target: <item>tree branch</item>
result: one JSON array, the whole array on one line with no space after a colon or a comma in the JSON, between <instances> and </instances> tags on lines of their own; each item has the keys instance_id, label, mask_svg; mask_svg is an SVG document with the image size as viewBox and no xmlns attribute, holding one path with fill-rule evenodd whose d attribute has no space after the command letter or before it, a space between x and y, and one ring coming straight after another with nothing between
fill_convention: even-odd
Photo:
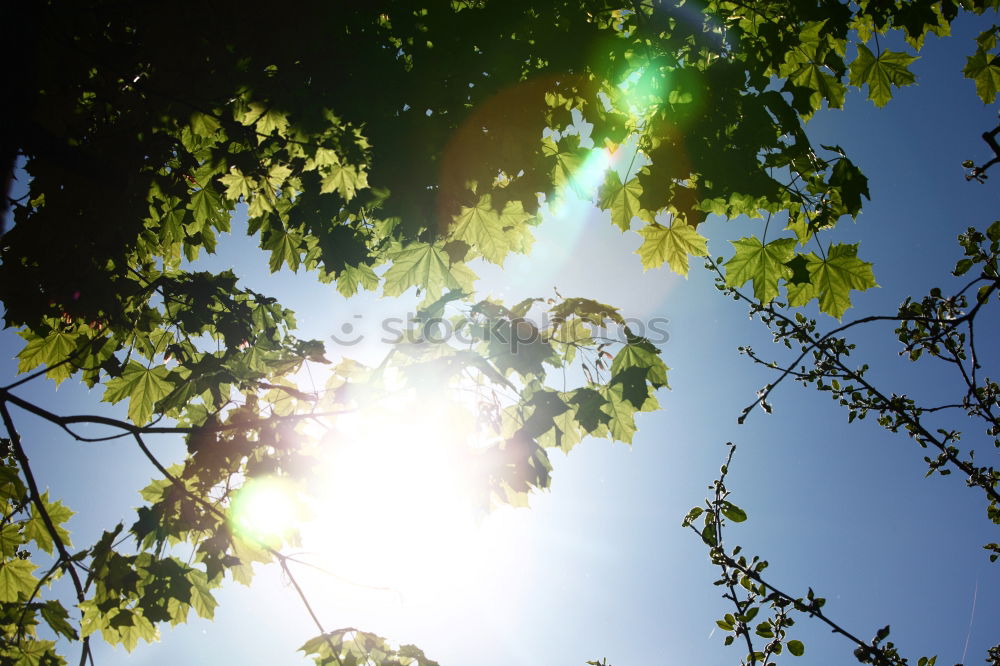
<instances>
[{"instance_id":1,"label":"tree branch","mask_svg":"<svg viewBox=\"0 0 1000 666\"><path fill-rule=\"evenodd\" d=\"M6 400L0 400L0 413L14 452L26 480L32 500L58 552L63 569L69 572L76 593L78 604L82 604L85 600L84 588L69 553L48 512L31 469L28 458L21 443L20 438L6 404ZM81 666L86 663L86 658L90 654L89 641L89 636L85 636L82 640Z\"/></svg>"}]
</instances>

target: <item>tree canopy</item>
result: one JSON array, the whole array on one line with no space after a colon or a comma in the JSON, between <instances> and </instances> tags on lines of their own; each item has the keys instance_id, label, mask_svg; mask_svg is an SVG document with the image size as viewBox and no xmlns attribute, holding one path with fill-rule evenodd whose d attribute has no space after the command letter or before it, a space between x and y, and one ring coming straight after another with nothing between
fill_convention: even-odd
<instances>
[{"instance_id":1,"label":"tree canopy","mask_svg":"<svg viewBox=\"0 0 1000 666\"><path fill-rule=\"evenodd\" d=\"M787 346L807 346L819 369L790 371L832 393L856 416L872 411L939 451L931 471L954 466L983 492L998 523L997 472L961 459L950 438L924 431L893 401L834 364L847 352L799 311L839 320L877 279L859 244L830 240L838 221L857 217L869 195L868 180L840 146L813 145L804 127L816 112L843 107L848 87L860 88L878 108L915 79L909 68L928 35L944 36L958 13L997 10L997 0L614 2L583 0L541 3L444 0L419 3L309 3L283 11L231 1L152 12L143 4L91 1L19 3L9 11L20 65L10 72L0 151L11 218L0 242L0 288L5 324L24 338L16 379L1 389L0 408L6 432L0 478L3 564L0 570L0 661L13 664L58 664L68 643L79 641L84 664L92 634L130 649L193 612L211 618L216 590L226 578L249 583L255 562L276 562L294 583L295 560L281 550L295 535L262 535L239 525L239 497L256 482L281 481L306 496L323 483L312 472L329 452L324 435L345 415L416 395L442 421L465 427L452 446L469 465L481 506L524 503L527 493L549 486L552 448L569 451L587 435L632 443L636 413L655 410L669 370L654 342L628 327L618 308L589 298L544 295L509 304L475 294L476 268L529 252L542 212L576 196L592 200L622 232L637 232L641 265L687 275L694 260L717 272L720 290L744 299ZM213 253L236 211L244 209L271 271L307 269L348 297L370 290L390 298L416 291L422 299L417 324L449 321L470 343L434 345L428 325L390 350L376 367L329 356L322 341L298 338L293 313L270 296L239 286L237 273L197 271L199 253ZM73 512L37 486L16 426L14 406L86 440L77 426L88 422L107 428L97 439L130 438L158 471L132 524L112 526L97 543L76 551L64 526ZM314 613L317 634L302 647L319 664L433 664L420 650L352 629L329 631ZM972 320L960 303L937 294L906 305L900 338L915 357L966 344L956 327ZM127 406L127 417L66 414L18 395L21 384L42 377L99 387L103 402ZM763 599L769 594L735 557L718 550L723 517L741 523L746 513L727 500L723 474L698 530L731 581ZM993 104L1000 87L996 26L972 44L965 72L983 103ZM997 225L962 240L967 257L955 272L984 271L976 308L995 297ZM760 219L761 227L713 260L699 225L710 216ZM189 456L178 466L160 463L146 440L183 434ZM972 376L970 388L988 422L998 393ZM737 601L737 616L718 626L747 634L750 602ZM73 600L46 594L51 580L69 577ZM324 388L312 391L301 373L326 366ZM618 341L594 332L621 325L626 336ZM875 641L871 658L889 660Z\"/></svg>"}]
</instances>

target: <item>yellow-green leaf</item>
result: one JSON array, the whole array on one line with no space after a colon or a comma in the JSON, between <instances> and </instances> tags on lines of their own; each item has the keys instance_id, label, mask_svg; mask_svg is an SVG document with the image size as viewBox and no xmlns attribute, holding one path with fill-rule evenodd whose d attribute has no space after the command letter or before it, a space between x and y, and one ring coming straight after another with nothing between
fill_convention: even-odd
<instances>
[{"instance_id":1,"label":"yellow-green leaf","mask_svg":"<svg viewBox=\"0 0 1000 666\"><path fill-rule=\"evenodd\" d=\"M146 368L134 360L130 360L121 376L109 380L102 401L116 403L125 398L129 398L128 416L137 425L144 425L150 420L156 402L170 393L173 387L166 379L167 371L166 366L157 366Z\"/></svg>"},{"instance_id":2,"label":"yellow-green leaf","mask_svg":"<svg viewBox=\"0 0 1000 666\"><path fill-rule=\"evenodd\" d=\"M230 168L230 173L219 177L220 182L227 187L226 196L229 200L234 201L238 200L241 195L245 200L249 200L250 194L256 187L254 179L252 177L244 175L236 166Z\"/></svg>"},{"instance_id":3,"label":"yellow-green leaf","mask_svg":"<svg viewBox=\"0 0 1000 666\"><path fill-rule=\"evenodd\" d=\"M38 567L28 560L20 559L13 559L0 565L0 602L16 602L22 593L26 599L32 592L38 581L31 573Z\"/></svg>"},{"instance_id":4,"label":"yellow-green leaf","mask_svg":"<svg viewBox=\"0 0 1000 666\"><path fill-rule=\"evenodd\" d=\"M352 165L344 165L334 164L327 169L321 183L320 193L328 193L336 190L345 201L350 201L355 195L357 191L368 186L367 175Z\"/></svg>"},{"instance_id":5,"label":"yellow-green leaf","mask_svg":"<svg viewBox=\"0 0 1000 666\"><path fill-rule=\"evenodd\" d=\"M996 47L996 39L1000 28L994 27L980 34L977 39L978 46L976 51L973 55L968 57L963 73L966 77L974 80L977 93L984 103L989 104L993 102L1000 88L1000 56L994 53L989 53Z\"/></svg>"},{"instance_id":6,"label":"yellow-green leaf","mask_svg":"<svg viewBox=\"0 0 1000 666\"><path fill-rule=\"evenodd\" d=\"M444 289L461 289L463 284L453 275L447 254L440 246L417 242L410 245L391 255L392 264L384 275L383 293L387 296L399 296L411 287L417 287L426 291L428 298L436 299Z\"/></svg>"},{"instance_id":7,"label":"yellow-green leaf","mask_svg":"<svg viewBox=\"0 0 1000 666\"><path fill-rule=\"evenodd\" d=\"M37 336L27 329L18 333L27 340L27 344L17 355L19 359L18 372L23 373L27 372L42 364L53 366L65 360L74 351L78 335L57 331L50 331L44 338ZM73 365L67 363L48 371L47 375L58 383L69 377L74 369Z\"/></svg>"},{"instance_id":8,"label":"yellow-green leaf","mask_svg":"<svg viewBox=\"0 0 1000 666\"><path fill-rule=\"evenodd\" d=\"M24 525L24 536L35 541L41 549L50 554L53 552L54 541L37 509L32 504L31 517ZM69 532L61 526L75 514L60 501L50 502L48 492L42 494L41 499L60 539L65 546L71 546Z\"/></svg>"},{"instance_id":9,"label":"yellow-green leaf","mask_svg":"<svg viewBox=\"0 0 1000 666\"><path fill-rule=\"evenodd\" d=\"M707 239L698 233L696 229L675 217L668 228L654 222L645 226L638 232L644 239L642 244L636 252L640 257L645 270L658 267L666 262L675 273L685 276L689 273L689 256L708 256Z\"/></svg>"},{"instance_id":10,"label":"yellow-green leaf","mask_svg":"<svg viewBox=\"0 0 1000 666\"><path fill-rule=\"evenodd\" d=\"M640 211L639 196L644 192L637 178L633 178L626 183L622 182L618 173L613 169L608 169L605 180L599 192L599 205L602 210L610 210L613 223L623 231L629 230L631 221Z\"/></svg>"},{"instance_id":11,"label":"yellow-green leaf","mask_svg":"<svg viewBox=\"0 0 1000 666\"><path fill-rule=\"evenodd\" d=\"M459 214L454 217L454 225L453 235L454 239L466 242L481 254L483 258L495 264L502 265L504 259L510 250L509 240L501 223L500 216L492 207L491 195L487 194L481 196L476 206L472 207L462 207Z\"/></svg>"},{"instance_id":12,"label":"yellow-green leaf","mask_svg":"<svg viewBox=\"0 0 1000 666\"><path fill-rule=\"evenodd\" d=\"M285 262L293 271L297 271L300 263L299 247L301 243L301 239L297 234L289 233L279 228L272 228L266 232L261 245L262 249L270 251L269 267L271 272L277 272Z\"/></svg>"},{"instance_id":13,"label":"yellow-green leaf","mask_svg":"<svg viewBox=\"0 0 1000 666\"><path fill-rule=\"evenodd\" d=\"M792 270L784 264L792 259L796 240L791 238L778 239L765 245L755 236L732 241L736 251L735 255L725 263L727 286L739 288L748 281L752 280L755 297L762 303L770 303L778 294L778 280L786 279L792 275Z\"/></svg>"},{"instance_id":14,"label":"yellow-green leaf","mask_svg":"<svg viewBox=\"0 0 1000 666\"><path fill-rule=\"evenodd\" d=\"M378 277L368 265L362 264L355 267L348 264L342 269L337 278L337 289L339 293L348 298L356 294L361 289L372 291L377 288L379 281Z\"/></svg>"},{"instance_id":15,"label":"yellow-green leaf","mask_svg":"<svg viewBox=\"0 0 1000 666\"><path fill-rule=\"evenodd\" d=\"M607 401L601 406L601 410L610 417L607 425L612 439L630 444L637 429L634 419L634 415L638 410L624 395L624 387L620 384L613 384L602 389L600 393Z\"/></svg>"},{"instance_id":16,"label":"yellow-green leaf","mask_svg":"<svg viewBox=\"0 0 1000 666\"><path fill-rule=\"evenodd\" d=\"M884 106L892 98L892 86L900 87L914 83L915 77L907 66L918 58L902 52L882 51L877 58L865 45L859 43L857 56L850 66L850 84L859 87L868 84L868 96L876 106Z\"/></svg>"},{"instance_id":17,"label":"yellow-green leaf","mask_svg":"<svg viewBox=\"0 0 1000 666\"><path fill-rule=\"evenodd\" d=\"M857 244L837 244L830 247L825 260L812 253L804 256L810 278L809 283L788 285L789 305L800 306L814 298L818 298L821 311L840 319L846 310L851 307L850 290L862 291L877 286L872 269L872 264L857 258Z\"/></svg>"}]
</instances>

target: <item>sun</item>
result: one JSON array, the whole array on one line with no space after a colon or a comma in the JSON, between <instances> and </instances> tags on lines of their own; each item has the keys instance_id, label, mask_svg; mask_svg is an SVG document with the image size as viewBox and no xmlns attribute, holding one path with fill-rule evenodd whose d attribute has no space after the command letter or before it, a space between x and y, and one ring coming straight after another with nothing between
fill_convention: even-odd
<instances>
[{"instance_id":1,"label":"sun","mask_svg":"<svg viewBox=\"0 0 1000 666\"><path fill-rule=\"evenodd\" d=\"M293 535L305 516L304 507L293 486L288 481L273 477L248 479L237 492L233 500L231 514L233 527L238 534L248 537L253 541L272 547L278 546Z\"/></svg>"},{"instance_id":2,"label":"sun","mask_svg":"<svg viewBox=\"0 0 1000 666\"><path fill-rule=\"evenodd\" d=\"M305 584L335 604L348 603L389 616L405 608L427 611L476 594L486 573L504 549L502 531L493 518L488 450L500 440L496 432L480 418L479 394L452 386L431 388L385 378L388 387L376 398L360 399L345 411L322 421L302 420L298 431L306 437L305 450L313 464L299 484L275 478L248 479L234 497L231 516L236 533L281 550Z\"/></svg>"},{"instance_id":3,"label":"sun","mask_svg":"<svg viewBox=\"0 0 1000 666\"><path fill-rule=\"evenodd\" d=\"M476 435L475 418L465 409L432 396L411 392L338 418L332 430L321 440L321 486L312 501L313 520L302 528L303 548L309 552L311 562L359 585L390 589L411 597L433 595L440 587L454 584L475 568L479 520L484 512L484 482L476 463L476 451L469 440Z\"/></svg>"}]
</instances>

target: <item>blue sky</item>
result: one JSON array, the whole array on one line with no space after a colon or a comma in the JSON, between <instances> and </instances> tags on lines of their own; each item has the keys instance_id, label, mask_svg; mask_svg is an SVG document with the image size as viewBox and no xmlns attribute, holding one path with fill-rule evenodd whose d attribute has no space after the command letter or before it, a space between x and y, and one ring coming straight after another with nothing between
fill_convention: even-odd
<instances>
[{"instance_id":1,"label":"blue sky","mask_svg":"<svg viewBox=\"0 0 1000 666\"><path fill-rule=\"evenodd\" d=\"M580 204L543 223L533 255L509 259L504 270L482 269L481 292L510 299L552 293L589 296L618 306L626 316L668 318L670 338L663 346L673 390L660 392L661 411L641 416L633 447L588 439L566 456L556 453L552 489L533 498L531 509L501 509L483 521L469 543L438 552L433 543L420 545L444 564L403 594L361 589L321 575L302 574L326 628L356 626L421 648L444 665L508 666L575 665L603 657L616 666L738 663L740 649L725 647L713 620L731 610L721 598L703 544L678 524L687 510L701 501L725 454L724 441L739 445L728 485L751 519L730 529L728 539L771 561L770 580L800 595L810 586L827 599L827 614L862 638L891 623L893 639L908 657L938 654L941 665L960 662L968 640L966 663L982 663L986 648L1000 642L1000 564L989 565L982 547L1000 531L986 520L983 500L955 476L924 479L923 451L905 436L888 434L872 421L847 425L846 413L825 395L787 383L775 394L773 415L756 412L740 427L735 418L769 376L735 351L747 343L764 354L771 347L766 329L748 320L743 307L718 295L696 261L686 281L662 269L644 273L634 251L641 239L613 228L604 214ZM873 262L880 288L858 295L848 317L892 312L905 296L958 285L948 274L960 252L954 238L970 224L982 228L997 218L998 185L965 182L960 163L989 156L979 133L996 125L996 110L982 105L960 72L975 36L997 18L958 19L952 38L930 40L914 67L919 84L899 91L887 109L875 110L855 90L844 111L821 112L807 127L815 143L839 143L870 178L871 199L856 224L844 220L836 233L840 241L861 243L861 256ZM252 589L229 584L221 593L216 619L164 630L162 641L131 653L97 644L98 664L230 663L305 664L293 651L315 632L294 593L273 567L262 569ZM16 414L39 480L79 513L70 524L77 546L91 542L120 519L130 525L139 490L155 473L127 441L81 446L26 415ZM246 286L276 296L297 313L303 337L327 338L348 320L373 333L381 317L406 313L414 300L383 301L365 296L347 301L306 273L271 275L245 238L232 237L206 265L236 268ZM957 386L944 366L900 360L891 327L857 330L858 356L888 391L951 401ZM80 386L34 383L18 393L62 413L119 413ZM852 663L850 645L805 619L792 629L807 646L800 664ZM701 229L714 256L732 254L727 241L755 231L758 223L709 220ZM0 338L3 376L14 377L19 340L8 330ZM982 463L997 463L996 452L974 426L964 441L977 446ZM155 444L163 460L182 456L183 443L164 437ZM377 349L362 346L348 353L375 354ZM996 331L996 314L980 330Z\"/></svg>"}]
</instances>

